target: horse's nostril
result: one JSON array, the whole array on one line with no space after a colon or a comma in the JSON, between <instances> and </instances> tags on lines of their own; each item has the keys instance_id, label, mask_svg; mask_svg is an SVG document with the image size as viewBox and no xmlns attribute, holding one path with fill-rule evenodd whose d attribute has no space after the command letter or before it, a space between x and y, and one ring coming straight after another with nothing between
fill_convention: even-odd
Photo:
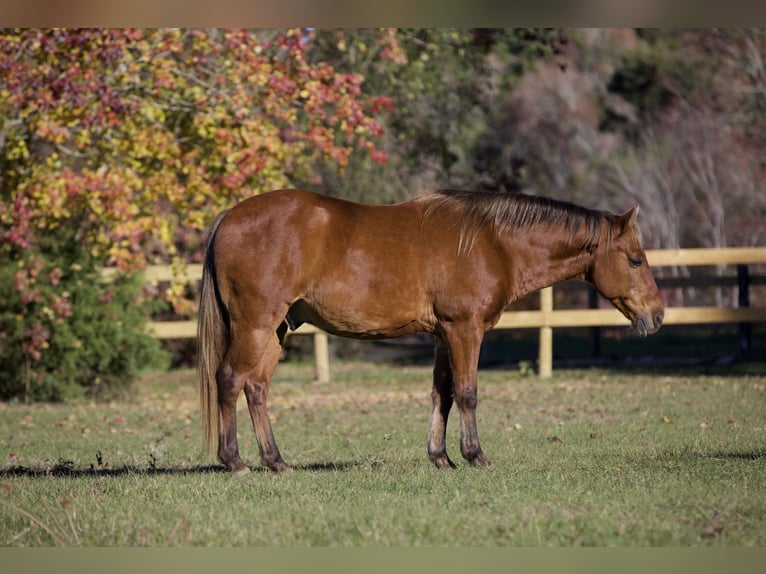
<instances>
[{"instance_id":1,"label":"horse's nostril","mask_svg":"<svg viewBox=\"0 0 766 574\"><path fill-rule=\"evenodd\" d=\"M664 313L662 311L655 313L654 322L656 327L659 328L662 324L662 322L664 317Z\"/></svg>"}]
</instances>

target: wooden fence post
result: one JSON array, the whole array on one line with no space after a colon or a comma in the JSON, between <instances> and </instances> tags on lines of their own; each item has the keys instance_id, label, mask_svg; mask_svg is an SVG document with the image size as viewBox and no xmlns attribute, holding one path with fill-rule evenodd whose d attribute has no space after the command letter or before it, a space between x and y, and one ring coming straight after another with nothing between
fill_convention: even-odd
<instances>
[{"instance_id":1,"label":"wooden fence post","mask_svg":"<svg viewBox=\"0 0 766 574\"><path fill-rule=\"evenodd\" d=\"M546 287L540 291L540 305L543 316L543 325L540 329L539 338L539 355L538 359L539 365L539 378L549 378L552 374L552 337L553 331L550 325L550 315L553 310L553 287Z\"/></svg>"},{"instance_id":2,"label":"wooden fence post","mask_svg":"<svg viewBox=\"0 0 766 574\"><path fill-rule=\"evenodd\" d=\"M316 332L314 335L314 346L316 369L316 378L318 383L326 383L330 381L330 371L329 352L328 335L324 332Z\"/></svg>"}]
</instances>

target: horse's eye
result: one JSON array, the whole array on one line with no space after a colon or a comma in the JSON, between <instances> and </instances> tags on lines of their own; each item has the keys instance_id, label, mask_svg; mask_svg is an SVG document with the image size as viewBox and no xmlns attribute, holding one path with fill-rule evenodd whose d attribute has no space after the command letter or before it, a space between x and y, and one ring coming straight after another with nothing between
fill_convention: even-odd
<instances>
[{"instance_id":1,"label":"horse's eye","mask_svg":"<svg viewBox=\"0 0 766 574\"><path fill-rule=\"evenodd\" d=\"M639 257L629 256L629 262L630 266L636 268L641 266L643 262L643 258Z\"/></svg>"}]
</instances>

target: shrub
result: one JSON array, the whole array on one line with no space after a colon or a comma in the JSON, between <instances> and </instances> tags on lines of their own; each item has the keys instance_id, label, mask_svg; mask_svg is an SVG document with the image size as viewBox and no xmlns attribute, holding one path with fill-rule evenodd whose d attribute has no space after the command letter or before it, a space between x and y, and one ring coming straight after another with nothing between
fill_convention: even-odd
<instances>
[{"instance_id":1,"label":"shrub","mask_svg":"<svg viewBox=\"0 0 766 574\"><path fill-rule=\"evenodd\" d=\"M0 268L0 362L4 367L0 372L0 400L22 399L26 401L57 401L84 395L100 396L126 389L143 366L163 366L166 359L158 341L145 333L149 302L143 298L141 276L137 274L118 275L108 281L104 279L81 245L73 241L61 230L42 244L45 249L25 253L25 260L4 261Z\"/></svg>"}]
</instances>

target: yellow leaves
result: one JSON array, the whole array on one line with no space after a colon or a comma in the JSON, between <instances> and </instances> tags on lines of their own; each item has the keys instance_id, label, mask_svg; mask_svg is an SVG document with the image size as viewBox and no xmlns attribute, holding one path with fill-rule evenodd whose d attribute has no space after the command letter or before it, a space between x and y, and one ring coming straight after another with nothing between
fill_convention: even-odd
<instances>
[{"instance_id":1,"label":"yellow leaves","mask_svg":"<svg viewBox=\"0 0 766 574\"><path fill-rule=\"evenodd\" d=\"M172 240L173 230L168 220L163 220L160 224L157 235L160 241L166 244L170 243Z\"/></svg>"},{"instance_id":2,"label":"yellow leaves","mask_svg":"<svg viewBox=\"0 0 766 574\"><path fill-rule=\"evenodd\" d=\"M173 257L188 238L197 237L181 230L202 231L219 210L258 191L289 185L293 179L320 183L317 161L329 160L341 169L354 148L371 149L374 132L360 95L361 77L337 73L329 63L310 63L305 46L306 31L292 30L266 34L244 30L222 31L149 29L143 30L65 31L20 31L9 34L6 44L18 43L16 69L27 81L28 89L16 89L11 82L0 85L0 110L19 125L8 131L4 152L7 165L23 166L13 183L34 210L31 226L47 232L72 224L80 230L78 238L94 256L122 266L140 265L147 253L154 260ZM27 148L30 134L54 145L40 158ZM46 38L45 54L28 48ZM196 249L198 241L191 238L188 249ZM44 89L33 87L35 75ZM353 48L362 52L366 46L354 43ZM79 41L66 43L68 33ZM10 120L0 121L0 129Z\"/></svg>"},{"instance_id":3,"label":"yellow leaves","mask_svg":"<svg viewBox=\"0 0 766 574\"><path fill-rule=\"evenodd\" d=\"M147 119L152 122L163 123L166 118L165 111L160 107L156 105L144 105L141 110L142 115Z\"/></svg>"},{"instance_id":4,"label":"yellow leaves","mask_svg":"<svg viewBox=\"0 0 766 574\"><path fill-rule=\"evenodd\" d=\"M183 221L183 225L188 228L203 229L206 225L208 219L203 211L199 210L192 210L187 212L184 220Z\"/></svg>"},{"instance_id":5,"label":"yellow leaves","mask_svg":"<svg viewBox=\"0 0 766 574\"><path fill-rule=\"evenodd\" d=\"M168 300L172 301L183 298L185 290L184 284L177 283L173 283L166 291L166 293Z\"/></svg>"},{"instance_id":6,"label":"yellow leaves","mask_svg":"<svg viewBox=\"0 0 766 574\"><path fill-rule=\"evenodd\" d=\"M102 197L96 194L91 194L87 199L89 208L90 210L89 219L94 222L101 216L104 214L105 210L103 202Z\"/></svg>"},{"instance_id":7,"label":"yellow leaves","mask_svg":"<svg viewBox=\"0 0 766 574\"><path fill-rule=\"evenodd\" d=\"M29 158L29 151L26 144L26 141L22 139L18 139L9 144L7 144L9 149L8 148L7 158L12 161L21 160L25 160Z\"/></svg>"},{"instance_id":8,"label":"yellow leaves","mask_svg":"<svg viewBox=\"0 0 766 574\"><path fill-rule=\"evenodd\" d=\"M204 118L198 117L195 120L195 127L196 135L203 139L207 139L210 135L213 130L207 121Z\"/></svg>"},{"instance_id":9,"label":"yellow leaves","mask_svg":"<svg viewBox=\"0 0 766 574\"><path fill-rule=\"evenodd\" d=\"M81 129L76 132L74 139L75 144L79 150L83 150L89 147L92 143L92 139L91 134L89 130Z\"/></svg>"},{"instance_id":10,"label":"yellow leaves","mask_svg":"<svg viewBox=\"0 0 766 574\"><path fill-rule=\"evenodd\" d=\"M168 287L164 289L164 297L166 301L170 303L177 314L189 316L196 312L196 305L190 296L188 291L188 287L191 281L185 261L179 257L174 257L171 266L173 277Z\"/></svg>"}]
</instances>

